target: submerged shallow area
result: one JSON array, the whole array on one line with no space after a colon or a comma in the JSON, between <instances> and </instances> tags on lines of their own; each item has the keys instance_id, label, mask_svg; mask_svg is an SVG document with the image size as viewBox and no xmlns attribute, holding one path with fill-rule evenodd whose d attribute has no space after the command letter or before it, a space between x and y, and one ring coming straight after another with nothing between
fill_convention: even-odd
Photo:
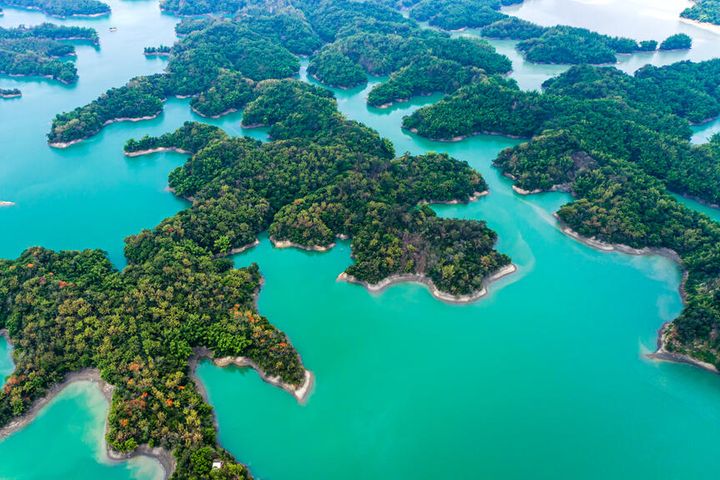
<instances>
[{"instance_id":1,"label":"submerged shallow area","mask_svg":"<svg viewBox=\"0 0 720 480\"><path fill-rule=\"evenodd\" d=\"M445 151L480 170L492 192L473 204L435 207L442 216L484 219L499 235L498 250L511 256L519 271L491 286L489 295L470 305L450 305L434 300L424 285L397 284L377 295L335 279L352 260L347 241L324 254L274 248L265 236L257 247L235 257L238 267L257 261L266 280L259 299L259 311L286 332L316 377L315 389L304 407L283 391L263 382L254 371L201 363L197 371L217 412L221 442L260 479L461 478L715 478L720 461L715 452L720 442L720 377L688 366L648 361L643 355L655 348L657 328L680 313L679 270L669 259L597 252L560 233L551 214L570 198L563 193L518 196L491 163L499 151L518 140L482 135L455 144L430 142L400 130L401 117L438 97L429 97L383 110L366 107L367 88L336 92L340 109L348 116L372 127L394 142L397 152ZM14 200L17 206L0 210L0 257L13 257L32 244L57 248L104 247L118 266L122 266L122 237L153 225L185 206L165 190L168 172L186 157L168 152L130 160L122 155L122 144L130 138L167 132L193 117L186 100L171 100L155 121L112 125L92 139L63 151L48 149L44 137L53 114L81 104L134 75L162 70L162 62L144 60L141 47L172 42L175 19L158 13L156 2L117 2L109 19L69 22L95 25L101 34L101 49L79 49L80 84L72 89L48 82L0 78L0 88L22 86L25 97L0 106L0 140L6 147L0 154L0 200ZM158 464L146 460L108 466L100 446L107 403L93 383L75 383L58 396L30 426L0 443L0 478L127 478L150 479L159 476ZM41 23L44 15L8 9L0 24ZM263 139L265 132L239 129L240 113L212 121L235 135L249 133ZM534 65L525 78L516 62L515 75L528 79L528 87L559 69ZM568 2L529 1L521 8L560 9ZM0 339L0 374L12 368Z\"/></svg>"}]
</instances>

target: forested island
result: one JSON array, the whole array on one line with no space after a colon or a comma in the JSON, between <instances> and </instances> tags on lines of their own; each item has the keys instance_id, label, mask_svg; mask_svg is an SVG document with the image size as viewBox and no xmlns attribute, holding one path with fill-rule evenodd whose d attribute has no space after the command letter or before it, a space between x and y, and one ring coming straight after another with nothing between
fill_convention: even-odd
<instances>
[{"instance_id":1,"label":"forested island","mask_svg":"<svg viewBox=\"0 0 720 480\"><path fill-rule=\"evenodd\" d=\"M688 274L683 286L685 308L682 315L663 329L661 354L683 360L692 359L720 368L720 344L713 333L720 325L720 225L684 206L670 195L671 191L712 204L720 203L720 135L705 145L691 145L689 125L720 116L720 59L697 63L681 62L665 67L646 66L631 76L613 68L578 66L544 83L544 93L521 91L513 81L491 76L464 87L436 104L421 109L405 119L405 127L432 138L461 138L481 131L529 137L530 141L501 153L494 164L516 182L514 187L520 194L560 189L572 193L576 200L560 209L557 215L568 232L604 249L617 248L633 253L658 252L676 257Z\"/></svg>"},{"instance_id":2,"label":"forested island","mask_svg":"<svg viewBox=\"0 0 720 480\"><path fill-rule=\"evenodd\" d=\"M720 25L720 0L694 0L694 4L681 12L681 17L700 22Z\"/></svg>"},{"instance_id":3,"label":"forested island","mask_svg":"<svg viewBox=\"0 0 720 480\"><path fill-rule=\"evenodd\" d=\"M1 0L0 4L11 7L38 10L55 17L90 17L106 15L110 13L110 7L106 4L97 0Z\"/></svg>"},{"instance_id":4,"label":"forested island","mask_svg":"<svg viewBox=\"0 0 720 480\"><path fill-rule=\"evenodd\" d=\"M174 133L128 141L125 150L130 156L173 148L191 155L187 163L170 173L169 184L176 194L191 200L193 206L126 240L125 253L128 264L122 271L115 270L101 250L53 252L39 247L29 249L16 260L0 260L0 325L14 346L15 370L0 393L0 426L26 414L34 403L73 372L96 368L103 380L114 387L107 431L108 446L121 455L139 451L158 454L157 447L172 455L169 474L175 479L214 478L249 479L249 471L218 445L212 410L193 381L194 362L202 357L254 366L267 380L303 398L312 380L287 337L256 311L255 298L262 281L257 265L235 270L226 255L255 244L258 233L268 231L275 245L295 245L301 248L331 247L337 237L350 238L354 263L347 268L345 279L372 286L388 278L424 281L442 298L467 301L482 293L494 272L509 273L510 258L494 250L496 235L481 221L438 218L427 202L468 201L488 188L482 177L465 163L440 154L395 157L392 145L368 127L343 118L330 91L295 80L266 80L259 82L256 96L245 108L245 121L269 126L273 142L230 137L216 127L188 122Z\"/></svg>"},{"instance_id":5,"label":"forested island","mask_svg":"<svg viewBox=\"0 0 720 480\"><path fill-rule=\"evenodd\" d=\"M193 96L192 107L202 115L213 117L241 109L257 95L256 84L262 80L288 78L298 74L300 63L295 55L311 53L332 39L311 58L309 72L324 82L340 86L353 86L365 82L368 74L394 74L392 82L373 93L371 103L379 106L418 95L452 91L481 73L507 73L512 64L484 41L468 39L453 39L447 34L423 30L393 9L374 4L364 4L359 10L354 2L318 2L297 3L307 10L291 9L272 17L265 13L247 12L236 20L218 19L190 19L178 24L177 31L183 38L173 47L149 47L144 53L170 55L165 74L134 78L124 86L110 90L90 104L59 115L54 120L48 140L52 146L65 147L99 132L103 126L116 121L152 118L161 112L164 100L171 96ZM441 73L440 81L419 77L418 73Z\"/></svg>"},{"instance_id":6,"label":"forested island","mask_svg":"<svg viewBox=\"0 0 720 480\"><path fill-rule=\"evenodd\" d=\"M61 26L47 23L31 27L21 27L7 29L0 27L0 74L15 76L39 76L48 78L68 84L75 83L78 77L75 65L66 59L75 56L75 47L62 41L88 41L94 43L98 43L98 37L96 31L90 28Z\"/></svg>"},{"instance_id":7,"label":"forested island","mask_svg":"<svg viewBox=\"0 0 720 480\"><path fill-rule=\"evenodd\" d=\"M171 52L171 47L169 46L161 45L157 47L144 47L144 56L169 56Z\"/></svg>"},{"instance_id":8,"label":"forested island","mask_svg":"<svg viewBox=\"0 0 720 480\"><path fill-rule=\"evenodd\" d=\"M123 87L112 89L94 101L87 105L57 116L54 120L48 138L51 145L61 147L66 146L98 133L108 123L125 120L140 120L157 116L162 110L164 100L170 96L201 96L193 105L197 110L209 116L225 111L242 107L235 95L224 95L228 88L229 74L233 72L243 75L243 82L255 82L271 78L287 78L297 74L300 67L298 58L280 44L266 38L237 22L220 20L211 22L193 22L191 31L172 47L166 73L134 78ZM221 100L223 105L213 105Z\"/></svg>"},{"instance_id":9,"label":"forested island","mask_svg":"<svg viewBox=\"0 0 720 480\"><path fill-rule=\"evenodd\" d=\"M690 49L692 45L692 38L685 34L676 34L669 37L662 42L659 47L660 50L681 50Z\"/></svg>"},{"instance_id":10,"label":"forested island","mask_svg":"<svg viewBox=\"0 0 720 480\"><path fill-rule=\"evenodd\" d=\"M594 64L617 63L616 55L655 50L658 42L651 40L638 42L628 38L614 37L593 32L587 29L560 25L549 27L545 27L499 12L501 6L522 2L514 0L464 0L460 1L442 0L424 0L400 6L410 7L410 17L420 21L427 21L430 25L447 30L455 30L469 28L478 28L483 36L490 38L519 40L517 48L528 61L538 63L561 64L578 64L589 63Z\"/></svg>"},{"instance_id":11,"label":"forested island","mask_svg":"<svg viewBox=\"0 0 720 480\"><path fill-rule=\"evenodd\" d=\"M16 88L12 88L14 89L0 89L0 98L8 99L13 98L21 97L22 95L21 91Z\"/></svg>"}]
</instances>

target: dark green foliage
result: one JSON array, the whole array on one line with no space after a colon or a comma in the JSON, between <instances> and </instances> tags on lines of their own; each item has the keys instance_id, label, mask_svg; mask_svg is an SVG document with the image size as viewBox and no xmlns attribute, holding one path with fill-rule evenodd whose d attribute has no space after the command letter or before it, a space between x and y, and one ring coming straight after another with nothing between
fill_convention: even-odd
<instances>
[{"instance_id":1,"label":"dark green foliage","mask_svg":"<svg viewBox=\"0 0 720 480\"><path fill-rule=\"evenodd\" d=\"M720 115L720 59L697 63L686 61L663 67L646 66L638 70L633 77L612 68L595 68L586 66L574 67L559 77L548 80L543 86L546 92L581 99L621 97L633 106L650 111L670 113L687 119L693 123L700 123Z\"/></svg>"},{"instance_id":2,"label":"dark green foliage","mask_svg":"<svg viewBox=\"0 0 720 480\"><path fill-rule=\"evenodd\" d=\"M144 54L147 56L151 56L170 55L172 48L168 46L163 45L156 47L144 47Z\"/></svg>"},{"instance_id":3,"label":"dark green foliage","mask_svg":"<svg viewBox=\"0 0 720 480\"><path fill-rule=\"evenodd\" d=\"M162 110L162 102L167 94L167 78L161 74L148 77L137 77L121 88L113 88L91 103L67 113L57 115L53 122L48 138L49 143L63 143L75 141L96 134L109 122L125 118L135 119L158 115Z\"/></svg>"},{"instance_id":4,"label":"dark green foliage","mask_svg":"<svg viewBox=\"0 0 720 480\"><path fill-rule=\"evenodd\" d=\"M64 143L81 140L97 133L109 122L124 118L139 118L158 115L162 110L163 101L171 95L198 96L192 104L200 113L210 116L241 108L254 97L252 86L256 81L272 78L283 78L295 75L299 70L299 60L282 46L264 38L237 22L217 20L202 22L172 48L166 74L134 78L126 86L110 90L90 104L56 116L48 137L50 143Z\"/></svg>"},{"instance_id":5,"label":"dark green foliage","mask_svg":"<svg viewBox=\"0 0 720 480\"><path fill-rule=\"evenodd\" d=\"M333 41L342 31L346 35L357 32L356 27L369 24L376 25L384 25L382 33L389 33L389 30L396 28L400 25L412 23L395 10L379 3L348 0L306 0L298 2L300 7L304 12L311 25L324 41Z\"/></svg>"},{"instance_id":6,"label":"dark green foliage","mask_svg":"<svg viewBox=\"0 0 720 480\"><path fill-rule=\"evenodd\" d=\"M588 63L593 64L616 63L616 54L655 50L657 42L651 40L639 42L628 38L607 36L582 28L563 26L543 27L524 20L513 17L509 17L486 26L481 31L483 36L491 38L521 40L516 47L528 61L539 63L564 64L581 64Z\"/></svg>"},{"instance_id":7,"label":"dark green foliage","mask_svg":"<svg viewBox=\"0 0 720 480\"><path fill-rule=\"evenodd\" d=\"M558 216L563 223L583 236L640 249L657 248L676 252L688 274L685 289L686 306L682 314L664 331L664 346L669 351L687 355L720 366L720 342L714 333L720 326L720 225L682 205L669 194L669 190L717 204L720 200L720 135L704 145L692 145L686 119L718 114L719 81L718 60L698 63L682 62L662 68L646 67L630 76L611 68L575 67L545 84L545 93L539 96L515 91L514 105L520 107L525 102L549 102L543 110L552 114L534 129L532 140L501 152L494 163L522 189L530 191L565 190L571 192L575 200L559 209ZM474 96L468 95L470 87L465 87L445 101L415 116L407 123L420 122L422 127L438 131L459 127L452 113L490 110L488 97L498 97L503 89L496 85L495 93ZM504 117L505 109L494 118L504 118L502 131L514 131L518 122ZM465 131L473 131L474 125L464 125ZM525 118L524 111L518 107L519 118Z\"/></svg>"},{"instance_id":8,"label":"dark green foliage","mask_svg":"<svg viewBox=\"0 0 720 480\"><path fill-rule=\"evenodd\" d=\"M32 76L43 76L68 84L76 82L78 77L75 65L61 57L75 56L75 50L73 46L60 42L60 40L86 40L97 43L97 33L93 29L77 27L67 27L45 23L32 27L24 27L9 29L0 28L0 73L9 75Z\"/></svg>"},{"instance_id":9,"label":"dark green foliage","mask_svg":"<svg viewBox=\"0 0 720 480\"><path fill-rule=\"evenodd\" d=\"M516 136L529 136L536 132L553 114L555 106L554 99L532 92L524 92L519 89L514 81L496 77L486 77L462 88L434 105L422 108L404 119L403 126L423 136L445 140L480 133L500 133Z\"/></svg>"},{"instance_id":10,"label":"dark green foliage","mask_svg":"<svg viewBox=\"0 0 720 480\"><path fill-rule=\"evenodd\" d=\"M342 87L352 87L363 83L366 79L363 71L373 75L389 75L414 62L432 55L444 60L454 61L463 66L479 67L488 73L505 73L511 69L511 63L507 58L496 53L490 45L483 41L465 38L453 39L441 34L423 32L412 35L405 35L366 33L344 37L325 47L312 60L308 71L325 84Z\"/></svg>"},{"instance_id":11,"label":"dark green foliage","mask_svg":"<svg viewBox=\"0 0 720 480\"><path fill-rule=\"evenodd\" d=\"M231 14L236 12L247 5L246 0L161 0L160 4L160 8L164 11L180 15L199 15L213 13L220 13Z\"/></svg>"},{"instance_id":12,"label":"dark green foliage","mask_svg":"<svg viewBox=\"0 0 720 480\"><path fill-rule=\"evenodd\" d=\"M547 29L547 28L516 17L509 17L500 20L481 29L482 35L489 38L504 39L523 40L540 37Z\"/></svg>"},{"instance_id":13,"label":"dark green foliage","mask_svg":"<svg viewBox=\"0 0 720 480\"><path fill-rule=\"evenodd\" d=\"M692 38L685 34L680 33L671 36L664 40L660 45L659 50L673 50L690 49L692 45Z\"/></svg>"},{"instance_id":14,"label":"dark green foliage","mask_svg":"<svg viewBox=\"0 0 720 480\"><path fill-rule=\"evenodd\" d=\"M209 89L203 92L192 100L191 105L193 109L204 116L213 117L221 116L229 111L240 110L255 97L254 86L254 82L233 71L221 70L217 78L214 80Z\"/></svg>"},{"instance_id":15,"label":"dark green foliage","mask_svg":"<svg viewBox=\"0 0 720 480\"><path fill-rule=\"evenodd\" d=\"M448 30L483 27L508 17L498 11L501 5L500 0L421 0L410 11L411 18L421 21L426 21L431 25Z\"/></svg>"},{"instance_id":16,"label":"dark green foliage","mask_svg":"<svg viewBox=\"0 0 720 480\"><path fill-rule=\"evenodd\" d=\"M616 63L616 53L631 53L639 49L638 43L633 40L606 36L582 28L559 26L545 29L544 33L538 37L526 39L518 43L517 47L529 61L538 63L569 64L577 64L588 63L593 64Z\"/></svg>"},{"instance_id":17,"label":"dark green foliage","mask_svg":"<svg viewBox=\"0 0 720 480\"><path fill-rule=\"evenodd\" d=\"M658 42L654 40L646 40L644 41L640 41L638 47L638 51L653 51L657 50L658 44Z\"/></svg>"},{"instance_id":18,"label":"dark green foliage","mask_svg":"<svg viewBox=\"0 0 720 480\"><path fill-rule=\"evenodd\" d=\"M306 21L298 15L285 13L270 15L250 15L241 19L241 24L247 25L249 29L268 39L271 39L288 49L291 53L302 55L310 55L321 47L323 42Z\"/></svg>"},{"instance_id":19,"label":"dark green foliage","mask_svg":"<svg viewBox=\"0 0 720 480\"><path fill-rule=\"evenodd\" d=\"M160 148L172 148L191 153L197 153L213 140L226 138L226 134L219 128L202 123L186 122L182 127L174 132L167 133L159 137L152 137L146 136L139 140L129 139L124 148L125 152L132 153Z\"/></svg>"},{"instance_id":20,"label":"dark green foliage","mask_svg":"<svg viewBox=\"0 0 720 480\"><path fill-rule=\"evenodd\" d=\"M329 85L340 87L348 88L364 84L367 80L366 74L362 67L347 56L341 52L335 49L324 49L318 55L314 56L308 66L308 74L321 81Z\"/></svg>"},{"instance_id":21,"label":"dark green foliage","mask_svg":"<svg viewBox=\"0 0 720 480\"><path fill-rule=\"evenodd\" d=\"M22 95L21 91L16 88L12 88L14 89L0 89L0 98L9 98L18 97Z\"/></svg>"},{"instance_id":22,"label":"dark green foliage","mask_svg":"<svg viewBox=\"0 0 720 480\"><path fill-rule=\"evenodd\" d=\"M451 93L465 84L470 83L473 77L481 75L481 71L470 67L464 67L456 62L439 59L435 57L428 57L418 60L390 76L389 80L373 88L368 97L368 105L379 106L390 104L397 101L403 101L415 96L431 94L436 92Z\"/></svg>"},{"instance_id":23,"label":"dark green foliage","mask_svg":"<svg viewBox=\"0 0 720 480\"><path fill-rule=\"evenodd\" d=\"M56 17L83 16L90 16L110 14L110 7L106 4L97 0L2 0L4 5L13 7L39 10Z\"/></svg>"},{"instance_id":24,"label":"dark green foliage","mask_svg":"<svg viewBox=\"0 0 720 480\"><path fill-rule=\"evenodd\" d=\"M283 47L254 33L238 23L227 21L217 21L201 30L196 30L175 45L167 69L174 92L181 95L193 95L207 89L222 69L234 70L246 77L255 81L271 78L282 78L294 76L299 70L299 60Z\"/></svg>"},{"instance_id":25,"label":"dark green foliage","mask_svg":"<svg viewBox=\"0 0 720 480\"><path fill-rule=\"evenodd\" d=\"M696 21L720 25L720 1L716 0L695 0L695 4L681 12L681 17L691 19Z\"/></svg>"}]
</instances>

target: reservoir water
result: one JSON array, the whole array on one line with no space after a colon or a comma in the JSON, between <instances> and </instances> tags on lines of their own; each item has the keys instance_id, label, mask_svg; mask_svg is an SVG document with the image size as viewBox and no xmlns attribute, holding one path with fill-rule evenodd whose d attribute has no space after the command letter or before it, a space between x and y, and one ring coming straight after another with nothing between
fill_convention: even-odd
<instances>
[{"instance_id":1,"label":"reservoir water","mask_svg":"<svg viewBox=\"0 0 720 480\"><path fill-rule=\"evenodd\" d=\"M520 271L492 286L489 295L473 305L450 305L434 300L423 285L399 284L377 295L334 279L351 261L347 241L324 254L274 249L264 236L259 246L234 258L238 267L257 261L266 280L259 299L259 310L287 333L318 381L307 405L299 406L292 396L263 382L255 372L200 363L198 371L217 413L221 442L261 479L457 478L557 479L596 478L712 479L720 467L720 377L683 365L647 361L643 355L655 348L657 328L680 313L679 269L668 259L601 253L577 243L560 232L551 214L570 198L562 193L520 197L490 164L500 150L517 141L481 135L455 144L429 142L401 131L401 118L436 96L386 110L368 109L364 100L370 87L337 93L339 107L347 116L369 125L394 142L397 152L445 151L468 162L487 179L492 194L473 204L437 207L441 216L484 219L499 235L498 249L512 256ZM194 116L185 100L171 100L156 121L114 124L89 141L62 151L48 149L44 137L54 114L82 104L133 76L162 70L163 62L143 59L142 47L172 42L175 18L160 14L156 1L115 1L110 18L66 22L97 27L102 46L78 48L79 85L67 88L51 82L0 78L0 88L21 87L24 98L0 103L0 200L15 201L17 206L0 210L0 257L12 258L32 244L58 248L104 248L118 266L122 266L122 239L186 206L165 190L168 172L186 158L175 153L128 159L121 152L127 138L170 131ZM161 473L157 463L143 458L116 465L105 461L101 443L107 402L93 384L79 382L66 389L25 429L0 442L0 478L44 479L155 478ZM695 37L699 58L709 58L703 42L720 46L720 35L676 19L686 2L659 2L672 15L659 15L656 1L644 0L622 10L623 21L597 13L606 7L618 13L620 2L529 0L514 13L544 24L558 22L593 28L602 32L660 39L680 29ZM542 80L563 70L559 66L524 65L515 53L514 75L525 88L537 88ZM35 24L48 19L39 13L6 9L0 25ZM243 132L237 113L215 122L232 134L265 136L263 131ZM5 342L0 338L0 377L12 369ZM645 60L664 63L667 58L659 53Z\"/></svg>"}]
</instances>

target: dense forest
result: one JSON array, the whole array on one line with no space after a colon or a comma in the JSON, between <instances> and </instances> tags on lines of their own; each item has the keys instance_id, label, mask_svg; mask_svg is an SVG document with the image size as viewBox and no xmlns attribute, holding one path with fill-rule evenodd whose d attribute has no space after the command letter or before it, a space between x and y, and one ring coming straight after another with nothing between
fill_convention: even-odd
<instances>
[{"instance_id":1,"label":"dense forest","mask_svg":"<svg viewBox=\"0 0 720 480\"><path fill-rule=\"evenodd\" d=\"M59 17L84 16L96 16L110 14L110 7L106 4L97 0L1 0L0 4L11 7L39 10L52 16Z\"/></svg>"},{"instance_id":2,"label":"dense forest","mask_svg":"<svg viewBox=\"0 0 720 480\"><path fill-rule=\"evenodd\" d=\"M640 249L645 248L667 249L678 253L688 274L685 311L664 332L665 349L720 366L720 344L712 333L720 327L720 225L682 205L669 194L675 192L714 204L720 203L720 136L715 136L706 146L690 144L690 123L702 122L720 115L720 59L697 63L686 61L663 67L646 66L631 76L611 67L576 66L545 83L543 93L521 91L512 81L496 77L482 79L460 89L434 105L420 109L405 119L405 126L423 135L438 138L449 138L487 132L531 137L530 141L503 151L494 164L514 180L519 192L535 192L559 189L571 192L576 200L561 208L557 215L563 223L583 236Z\"/></svg>"},{"instance_id":3,"label":"dense forest","mask_svg":"<svg viewBox=\"0 0 720 480\"><path fill-rule=\"evenodd\" d=\"M589 63L593 64L616 63L616 54L625 53L633 53L643 51L651 51L657 49L657 42L652 40L638 42L629 38L615 37L604 35L582 28L565 26L543 27L524 20L513 17L509 17L488 25L481 30L482 35L491 38L520 40L516 47L528 61L539 63L577 64Z\"/></svg>"},{"instance_id":4,"label":"dense forest","mask_svg":"<svg viewBox=\"0 0 720 480\"><path fill-rule=\"evenodd\" d=\"M659 47L660 50L681 50L690 49L692 45L692 41L691 37L685 34L679 33L681 34L676 34L669 37L662 42Z\"/></svg>"},{"instance_id":5,"label":"dense forest","mask_svg":"<svg viewBox=\"0 0 720 480\"><path fill-rule=\"evenodd\" d=\"M250 358L266 375L277 378L291 389L300 385L306 377L299 357L287 338L256 311L255 298L262 280L257 265L235 270L225 255L254 242L259 233L268 230L273 241L289 241L306 248L331 245L337 236L350 236L354 262L346 271L358 281L374 283L394 274L420 274L448 295L466 295L482 289L484 277L509 263L509 258L493 249L497 236L481 221L441 219L425 204L435 201L464 201L488 187L480 175L463 162L439 154L394 157L393 145L365 126L345 119L338 111L332 93L296 80L263 80L257 86L254 99L246 105L246 121L269 125L273 141L264 144L247 138L232 138L214 126L192 123L164 136L129 141L124 149L130 154L161 148L173 148L190 153L189 160L170 174L169 184L178 195L192 200L192 206L156 226L126 239L125 255L129 264L121 272L115 269L101 250L55 252L38 247L27 250L16 260L0 260L0 328L5 328L13 344L16 368L0 393L0 426L25 413L34 402L71 372L90 367L98 368L103 379L115 386L108 421L108 445L121 452L131 452L142 445L167 448L178 462L173 479L219 478L248 479L249 472L218 445L211 407L204 401L192 379L191 364L197 353L208 349L215 357L242 356ZM223 462L220 468L211 467L215 459Z\"/></svg>"},{"instance_id":6,"label":"dense forest","mask_svg":"<svg viewBox=\"0 0 720 480\"><path fill-rule=\"evenodd\" d=\"M211 116L242 107L242 102L250 98L248 92L229 92L231 88L240 87L248 90L254 82L271 78L284 78L296 75L299 70L299 60L283 46L261 36L238 22L220 20L193 24L197 29L191 31L172 47L166 73L132 79L126 86L111 89L89 104L59 115L54 119L48 139L51 144L60 146L86 138L98 133L107 123L122 119L134 119L157 116L162 110L164 100L172 95L199 96L192 104L199 112ZM237 79L238 75L242 76L241 83Z\"/></svg>"},{"instance_id":7,"label":"dense forest","mask_svg":"<svg viewBox=\"0 0 720 480\"><path fill-rule=\"evenodd\" d=\"M0 27L0 73L15 76L38 76L50 78L68 84L75 83L78 79L77 70L74 64L68 58L75 56L75 48L64 41L86 41L97 43L98 39L96 31L90 28L63 26L46 23L31 27L5 28Z\"/></svg>"},{"instance_id":8,"label":"dense forest","mask_svg":"<svg viewBox=\"0 0 720 480\"><path fill-rule=\"evenodd\" d=\"M59 115L54 119L48 139L53 146L65 146L98 133L103 126L113 121L153 117L161 112L163 103L168 96L192 96L192 107L199 113L213 117L241 109L257 95L258 81L294 77L299 71L299 59L294 55L311 55L307 73L327 85L346 88L365 84L369 75L390 76L386 83L375 88L369 98L369 105L383 106L415 96L436 93L450 94L488 75L508 73L511 68L511 61L480 39L451 38L448 34L423 28L413 19L405 18L398 9L411 6L411 16L426 18L434 6L447 15L457 11L451 2L367 2L312 0L280 0L269 2L258 0L211 2L193 0L184 2L164 1L162 6L166 11L186 15L213 13L232 14L235 18L199 17L185 19L175 28L181 40L173 46L148 47L145 54L169 55L166 74L132 79L126 86L112 89L89 104ZM655 41L640 42L597 34L588 30L561 26L546 28L511 18L503 18L485 27L493 36L524 39L517 46L529 60L540 62L565 63L602 63L615 61L615 54L656 49ZM467 0L458 4L460 9L477 9L477 2L496 13L502 2L483 0Z\"/></svg>"},{"instance_id":9,"label":"dense forest","mask_svg":"<svg viewBox=\"0 0 720 480\"><path fill-rule=\"evenodd\" d=\"M714 24L716 25L720 25L720 0L694 0L694 5L681 12L681 17L701 22Z\"/></svg>"},{"instance_id":10,"label":"dense forest","mask_svg":"<svg viewBox=\"0 0 720 480\"><path fill-rule=\"evenodd\" d=\"M452 39L444 35L417 30L415 34L404 35L373 33L358 33L341 38L326 46L310 61L307 72L322 82L332 86L347 88L356 86L367 81L366 73L377 76L390 75L412 65L414 69L422 69L431 68L438 73L445 68L444 76L455 75L455 70L465 67L475 67L487 73L508 73L511 68L511 63L507 58L496 53L493 47L481 40L465 38ZM420 78L403 75L403 83L418 93L429 93L446 89L428 91L429 84L415 83L433 81L430 79ZM431 67L425 62L432 56L446 62L437 62Z\"/></svg>"}]
</instances>

